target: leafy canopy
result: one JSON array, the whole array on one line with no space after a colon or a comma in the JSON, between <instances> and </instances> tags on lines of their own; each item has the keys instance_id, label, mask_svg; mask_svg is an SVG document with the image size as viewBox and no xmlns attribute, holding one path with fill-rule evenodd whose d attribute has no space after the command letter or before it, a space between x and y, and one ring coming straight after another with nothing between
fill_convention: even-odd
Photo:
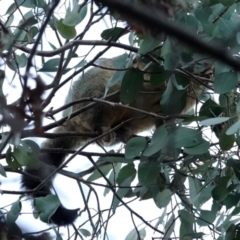
<instances>
[{"instance_id":1,"label":"leafy canopy","mask_svg":"<svg viewBox=\"0 0 240 240\"><path fill-rule=\"evenodd\" d=\"M42 124L42 117L54 119L54 115L63 109L49 109L50 103L55 94L75 77L79 78L102 55L117 48L121 50L115 64L117 71L109 80L106 86L105 97L110 87L121 82L120 95L121 102L127 107L135 98L146 80L154 86L162 86L161 113L146 113L164 120L162 125L146 138L138 136L131 139L123 148L123 154L116 149L102 153L81 151L80 155L87 156L93 166L86 171L64 174L77 181L85 206L82 210L78 223L80 227L74 234L95 239L102 234L104 240L107 233L106 222L111 221L111 216L126 207L132 216L132 230L124 235L126 240L145 239L155 236L160 239L175 237L181 239L208 239L227 240L240 239L239 221L240 205L240 177L239 146L240 142L239 63L240 41L240 2L233 0L146 1L142 0L129 1L109 0L81 1L75 0L63 1L31 0L15 0L13 3L2 1L0 5L9 4L7 10L1 14L0 27L0 121L2 132L1 152L6 146L6 164L0 164L0 174L6 178L8 171L21 171L23 166L37 168L39 163L37 157L40 150L37 144L31 140L22 140L20 138L46 136L45 131L57 126L72 117L71 104L71 90L68 94L68 117L47 125ZM35 217L39 216L41 221L47 222L60 203L57 197L50 195L45 198L36 199ZM7 222L20 236L22 232L15 222L21 214L22 197L8 209ZM155 219L145 219L144 212L140 215L128 202L141 200L143 208L148 209L156 206ZM131 67L136 54L151 68L151 75ZM107 216L101 214L104 210L99 199L103 199L111 193L112 199ZM186 114L181 113L190 99L195 102L194 109ZM94 190L99 182L105 188L103 196ZM89 202L93 197L97 203L94 210ZM88 197L83 194L82 185L88 189ZM101 33L97 34L93 31L95 26L101 29ZM99 160L95 163L91 161L93 156L99 156ZM134 218L141 221L140 225L135 225ZM89 33L93 33L94 41L89 39ZM56 228L57 239L62 239ZM124 231L119 222L118 231ZM103 46L100 51L94 52L99 46ZM15 86L19 87L17 93L13 91ZM10 192L3 190L3 195ZM1 206L3 212L6 206Z\"/></svg>"}]
</instances>

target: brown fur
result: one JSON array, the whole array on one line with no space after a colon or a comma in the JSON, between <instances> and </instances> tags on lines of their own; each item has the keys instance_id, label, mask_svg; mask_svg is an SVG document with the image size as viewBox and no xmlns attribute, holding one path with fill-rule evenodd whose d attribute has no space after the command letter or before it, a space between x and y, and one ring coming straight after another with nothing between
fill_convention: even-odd
<instances>
[{"instance_id":1,"label":"brown fur","mask_svg":"<svg viewBox=\"0 0 240 240\"><path fill-rule=\"evenodd\" d=\"M107 146L120 142L127 142L132 136L160 125L164 122L154 117L147 116L139 112L120 107L114 107L108 104L97 103L93 107L69 120L62 126L58 127L54 132L87 132L91 133L98 132L99 134L108 132L122 122L127 121L123 126L98 141L101 145ZM86 97L103 98L105 91L105 86L107 82L116 71L94 67L85 73L83 79L74 82L73 86L72 97L73 101ZM159 87L153 87L146 80L140 92L130 106L139 109L149 112L160 113L160 102L162 94L166 87L165 83ZM73 149L82 145L87 141L91 139L90 137L67 137L67 138L48 139L42 146L50 148L60 148ZM72 213L61 205L53 216L51 220L58 225L65 225L71 223L77 216L77 212ZM40 160L47 164L59 167L64 160L66 154L62 153L46 153L40 155ZM189 95L184 112L188 111L195 103L195 97L203 90L198 84L194 83ZM28 169L24 170L30 175L37 176L42 180L49 176L51 170L42 166L36 170ZM41 182L24 175L22 181L23 186L28 189L35 189ZM98 64L104 67L114 69L114 63L115 59L99 59ZM35 196L45 196L50 193L49 186L44 186L41 190L46 192L46 194L35 194ZM83 107L90 102L73 105L73 112ZM120 84L117 84L109 89L108 93L112 93L120 89ZM117 95L109 101L120 103L120 97ZM142 71L145 66L142 62L138 62L138 66ZM145 74L147 80L149 74ZM67 116L67 111L63 114ZM126 120L133 119L130 121Z\"/></svg>"}]
</instances>

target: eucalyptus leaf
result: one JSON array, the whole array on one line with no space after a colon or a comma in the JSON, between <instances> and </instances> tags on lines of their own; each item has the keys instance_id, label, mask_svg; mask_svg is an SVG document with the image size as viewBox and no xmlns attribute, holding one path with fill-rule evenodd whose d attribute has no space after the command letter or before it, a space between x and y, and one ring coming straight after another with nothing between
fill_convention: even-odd
<instances>
[{"instance_id":1,"label":"eucalyptus leaf","mask_svg":"<svg viewBox=\"0 0 240 240\"><path fill-rule=\"evenodd\" d=\"M106 40L116 41L122 36L126 34L126 32L124 28L117 27L113 28L104 30L101 34L101 37Z\"/></svg>"},{"instance_id":2,"label":"eucalyptus leaf","mask_svg":"<svg viewBox=\"0 0 240 240\"><path fill-rule=\"evenodd\" d=\"M82 7L79 13L78 11L79 7L78 5L74 6L73 6L72 10L68 10L66 13L66 15L62 22L65 25L70 27L74 27L81 23L86 16L87 12L87 4L83 6Z\"/></svg>"},{"instance_id":3,"label":"eucalyptus leaf","mask_svg":"<svg viewBox=\"0 0 240 240\"><path fill-rule=\"evenodd\" d=\"M62 37L66 39L71 39L75 37L76 35L76 30L74 26L70 26L66 25L63 23L63 19L62 19L58 21L57 24L57 28Z\"/></svg>"},{"instance_id":4,"label":"eucalyptus leaf","mask_svg":"<svg viewBox=\"0 0 240 240\"><path fill-rule=\"evenodd\" d=\"M147 35L142 41L140 45L140 47L138 53L141 54L145 54L152 51L153 50L159 45L159 41L155 38L150 35Z\"/></svg>"},{"instance_id":5,"label":"eucalyptus leaf","mask_svg":"<svg viewBox=\"0 0 240 240\"><path fill-rule=\"evenodd\" d=\"M134 164L127 164L129 165L125 165L119 172L116 180L119 185L121 185L125 180L129 178L133 178L134 179L136 175L136 170L134 166Z\"/></svg>"},{"instance_id":6,"label":"eucalyptus leaf","mask_svg":"<svg viewBox=\"0 0 240 240\"><path fill-rule=\"evenodd\" d=\"M240 132L240 120L237 121L228 128L226 132L226 135L230 135Z\"/></svg>"},{"instance_id":7,"label":"eucalyptus leaf","mask_svg":"<svg viewBox=\"0 0 240 240\"><path fill-rule=\"evenodd\" d=\"M15 202L14 202L11 207L10 211L8 211L7 216L7 223L11 225L15 223L15 222L19 216L21 211L22 205L20 201L19 200Z\"/></svg>"},{"instance_id":8,"label":"eucalyptus leaf","mask_svg":"<svg viewBox=\"0 0 240 240\"><path fill-rule=\"evenodd\" d=\"M131 159L135 157L140 155L142 151L146 148L147 144L146 139L143 137L137 137L130 139L127 143L125 149L125 156L127 159Z\"/></svg>"},{"instance_id":9,"label":"eucalyptus leaf","mask_svg":"<svg viewBox=\"0 0 240 240\"><path fill-rule=\"evenodd\" d=\"M165 189L161 192L159 192L154 200L155 204L160 208L167 207L167 205L168 205L170 201L172 196L172 192L168 189Z\"/></svg>"},{"instance_id":10,"label":"eucalyptus leaf","mask_svg":"<svg viewBox=\"0 0 240 240\"><path fill-rule=\"evenodd\" d=\"M127 104L131 103L135 98L140 90L143 84L143 75L140 71L135 69L130 69L132 70L127 71L124 76L122 82L120 92L120 99L122 103Z\"/></svg>"},{"instance_id":11,"label":"eucalyptus leaf","mask_svg":"<svg viewBox=\"0 0 240 240\"><path fill-rule=\"evenodd\" d=\"M201 121L200 124L205 126L209 126L222 123L227 121L231 118L227 117L215 117L217 118L212 118Z\"/></svg>"},{"instance_id":12,"label":"eucalyptus leaf","mask_svg":"<svg viewBox=\"0 0 240 240\"><path fill-rule=\"evenodd\" d=\"M57 196L49 194L45 197L40 197L35 199L35 207L38 212L39 216L42 222L49 223L51 217L55 212L57 209L61 204Z\"/></svg>"},{"instance_id":13,"label":"eucalyptus leaf","mask_svg":"<svg viewBox=\"0 0 240 240\"><path fill-rule=\"evenodd\" d=\"M147 186L154 182L157 177L159 174L159 163L156 161L141 161L139 165L138 166L138 177L139 183L143 186Z\"/></svg>"},{"instance_id":14,"label":"eucalyptus leaf","mask_svg":"<svg viewBox=\"0 0 240 240\"><path fill-rule=\"evenodd\" d=\"M213 85L215 92L220 94L227 93L234 89L237 85L238 81L238 77L237 73L233 72L226 72L218 74L215 77L214 83Z\"/></svg>"}]
</instances>

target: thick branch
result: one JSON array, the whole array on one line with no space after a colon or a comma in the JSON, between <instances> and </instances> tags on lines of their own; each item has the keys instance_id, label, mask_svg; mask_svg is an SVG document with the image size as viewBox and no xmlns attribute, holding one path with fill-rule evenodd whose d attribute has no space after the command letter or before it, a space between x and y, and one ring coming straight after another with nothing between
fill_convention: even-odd
<instances>
[{"instance_id":1,"label":"thick branch","mask_svg":"<svg viewBox=\"0 0 240 240\"><path fill-rule=\"evenodd\" d=\"M154 11L156 13L156 9L152 9L151 7L147 8L143 5L139 3L129 2L131 1L113 0L95 0L95 2L103 4L111 9L117 10L129 19L133 19L134 23L136 21L156 33L157 29L160 33L163 31L170 35L175 37L183 43L196 49L208 55L211 55L232 67L236 70L240 70L240 63L231 56L224 47L219 45L216 43L212 44L208 42L201 40L199 36L192 34L190 31L186 30L181 26L174 21L174 24L169 21L163 16L160 11L159 14L153 14Z\"/></svg>"}]
</instances>

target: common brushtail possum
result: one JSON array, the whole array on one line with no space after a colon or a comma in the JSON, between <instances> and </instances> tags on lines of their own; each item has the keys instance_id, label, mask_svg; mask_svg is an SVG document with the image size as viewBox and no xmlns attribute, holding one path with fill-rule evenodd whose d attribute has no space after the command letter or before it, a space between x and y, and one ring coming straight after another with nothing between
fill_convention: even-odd
<instances>
[{"instance_id":1,"label":"common brushtail possum","mask_svg":"<svg viewBox=\"0 0 240 240\"><path fill-rule=\"evenodd\" d=\"M110 104L97 103L93 107L71 119L67 121L63 125L56 128L55 132L59 133L64 132L73 132L106 133L126 120L126 123L113 132L99 139L98 143L104 146L109 146L121 142L126 143L132 136L144 131L159 126L164 122L161 119L148 116L144 116L144 114L127 108L111 106ZM114 68L114 63L117 58L111 59L99 59L98 64L103 68L94 67L85 73L81 79L73 83L72 92L72 97L73 101L86 97L102 98L105 93L105 85L115 72ZM128 106L150 112L157 113L161 112L160 102L163 92L166 88L165 82L159 86L152 86L149 82L148 77L145 72L145 80L141 89L133 101ZM38 169L32 169L26 168L25 173L22 178L22 183L23 187L30 190L35 188L47 177L51 174L52 170L41 165ZM61 137L59 138L46 140L41 147L50 148L74 149L82 145L91 138L87 137ZM77 218L78 210L70 210L65 208L61 205L51 218L51 222L60 225L66 225L71 223ZM41 153L39 158L43 163L57 167L61 165L66 157L66 153ZM203 89L198 86L190 91L184 111L188 110L195 104L196 93L199 94ZM40 189L41 193L33 193L34 197L45 196L50 193L51 183L48 183ZM145 65L142 60L137 60L135 66L140 71L144 70ZM110 88L108 93L112 93L120 89L121 84L119 83ZM119 94L115 94L110 101L120 103L120 98ZM88 104L89 103L82 103L72 106L74 111ZM63 116L67 116L66 110ZM40 180L35 180L37 176ZM151 71L147 75L151 75Z\"/></svg>"}]
</instances>

